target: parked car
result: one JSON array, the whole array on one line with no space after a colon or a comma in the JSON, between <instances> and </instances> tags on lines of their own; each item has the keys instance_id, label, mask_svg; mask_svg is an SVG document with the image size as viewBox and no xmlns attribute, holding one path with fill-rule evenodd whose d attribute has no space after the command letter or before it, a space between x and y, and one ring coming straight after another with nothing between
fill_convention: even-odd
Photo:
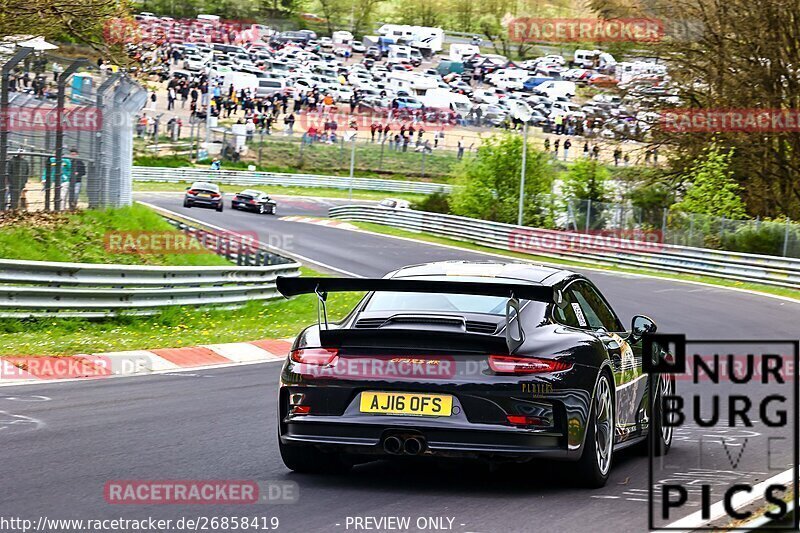
<instances>
[{"instance_id":1,"label":"parked car","mask_svg":"<svg viewBox=\"0 0 800 533\"><path fill-rule=\"evenodd\" d=\"M235 195L231 203L231 208L257 212L260 214L267 214L276 215L277 203L273 200L263 191L247 189Z\"/></svg>"},{"instance_id":2,"label":"parked car","mask_svg":"<svg viewBox=\"0 0 800 533\"><path fill-rule=\"evenodd\" d=\"M210 207L215 209L219 212L223 212L223 194L218 185L207 182L195 182L187 190L184 199L184 207L188 208L195 207Z\"/></svg>"}]
</instances>

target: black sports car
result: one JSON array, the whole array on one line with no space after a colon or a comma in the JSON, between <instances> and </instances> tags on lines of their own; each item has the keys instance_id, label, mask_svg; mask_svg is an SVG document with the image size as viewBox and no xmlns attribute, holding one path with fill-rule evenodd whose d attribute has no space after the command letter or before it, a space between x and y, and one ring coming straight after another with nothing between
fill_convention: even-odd
<instances>
[{"instance_id":1,"label":"black sports car","mask_svg":"<svg viewBox=\"0 0 800 533\"><path fill-rule=\"evenodd\" d=\"M224 210L223 198L223 194L218 185L206 182L194 182L191 187L187 188L184 199L183 205L188 208L195 207L210 207L220 212Z\"/></svg>"},{"instance_id":2,"label":"black sports car","mask_svg":"<svg viewBox=\"0 0 800 533\"><path fill-rule=\"evenodd\" d=\"M663 424L659 398L674 392L674 378L646 375L642 369L642 336L656 331L655 323L645 316L636 315L628 332L603 296L589 280L574 272L529 264L443 262L401 268L382 279L321 278L278 278L278 290L286 297L306 293L318 294L320 323L303 330L295 340L281 374L279 405L279 448L286 467L299 472L342 471L358 463L399 455L481 458L496 462L541 459L572 461L577 483L598 488L606 483L615 450L635 444L666 454L672 442L672 427ZM324 307L328 292L365 291L366 295L341 323L328 323ZM658 347L653 358L670 356Z\"/></svg>"},{"instance_id":3,"label":"black sports car","mask_svg":"<svg viewBox=\"0 0 800 533\"><path fill-rule=\"evenodd\" d=\"M255 211L261 214L270 214L275 215L277 211L277 203L273 200L265 193L261 191L248 189L234 195L231 205L232 209L239 209Z\"/></svg>"}]
</instances>

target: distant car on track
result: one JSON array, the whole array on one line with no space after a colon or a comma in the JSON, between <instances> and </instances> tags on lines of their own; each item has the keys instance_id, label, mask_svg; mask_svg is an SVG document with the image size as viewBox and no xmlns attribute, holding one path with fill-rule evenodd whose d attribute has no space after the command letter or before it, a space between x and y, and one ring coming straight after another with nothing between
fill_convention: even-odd
<instances>
[{"instance_id":1,"label":"distant car on track","mask_svg":"<svg viewBox=\"0 0 800 533\"><path fill-rule=\"evenodd\" d=\"M231 208L258 212L260 214L268 214L275 215L277 210L277 203L273 200L264 192L256 190L248 189L234 195L231 204Z\"/></svg>"},{"instance_id":2,"label":"distant car on track","mask_svg":"<svg viewBox=\"0 0 800 533\"><path fill-rule=\"evenodd\" d=\"M379 207L393 209L408 209L411 207L409 201L392 198L387 198L378 203Z\"/></svg>"},{"instance_id":3,"label":"distant car on track","mask_svg":"<svg viewBox=\"0 0 800 533\"><path fill-rule=\"evenodd\" d=\"M615 451L633 444L665 455L672 444L672 427L664 422L661 398L675 394L674 375L643 373L642 363L643 336L656 331L655 322L643 315L634 316L628 332L599 290L584 276L565 270L529 264L449 261L404 267L380 279L278 277L277 286L282 295L317 294L319 301L319 321L299 333L283 366L280 380L278 423L279 448L284 464L291 470L309 473L343 471L362 462L401 456L480 458L493 462L524 462L537 459L569 462L575 483L599 488L606 483ZM367 292L353 310L338 323L328 323L325 308L328 292ZM652 357L666 359L672 356L654 344Z\"/></svg>"},{"instance_id":4,"label":"distant car on track","mask_svg":"<svg viewBox=\"0 0 800 533\"><path fill-rule=\"evenodd\" d=\"M210 207L215 209L219 212L222 212L224 208L223 203L223 194L218 185L206 182L194 182L187 190L184 199L184 207L190 208L193 207Z\"/></svg>"}]
</instances>

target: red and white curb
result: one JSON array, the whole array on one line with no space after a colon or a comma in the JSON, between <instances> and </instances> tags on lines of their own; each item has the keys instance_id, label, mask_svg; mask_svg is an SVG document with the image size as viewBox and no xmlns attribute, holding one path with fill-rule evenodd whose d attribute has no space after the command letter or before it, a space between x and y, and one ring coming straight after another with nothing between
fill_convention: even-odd
<instances>
[{"instance_id":1,"label":"red and white curb","mask_svg":"<svg viewBox=\"0 0 800 533\"><path fill-rule=\"evenodd\" d=\"M188 347L122 351L68 356L13 356L0 358L0 385L36 382L99 378L160 373L192 368L265 362L284 360L291 346L291 341L284 339L264 339L248 342L201 345Z\"/></svg>"},{"instance_id":2,"label":"red and white curb","mask_svg":"<svg viewBox=\"0 0 800 533\"><path fill-rule=\"evenodd\" d=\"M338 220L303 216L285 216L280 219L282 220L296 222L313 224L323 226L352 230L358 230L358 227L350 223Z\"/></svg>"}]
</instances>

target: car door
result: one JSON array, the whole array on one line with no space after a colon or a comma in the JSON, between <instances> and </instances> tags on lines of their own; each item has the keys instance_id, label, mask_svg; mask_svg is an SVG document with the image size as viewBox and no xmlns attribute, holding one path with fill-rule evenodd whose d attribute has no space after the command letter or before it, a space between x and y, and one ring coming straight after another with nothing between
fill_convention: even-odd
<instances>
[{"instance_id":1,"label":"car door","mask_svg":"<svg viewBox=\"0 0 800 533\"><path fill-rule=\"evenodd\" d=\"M644 407L646 404L647 380L642 368L641 349L640 341L632 345L627 341L623 326L610 306L597 289L588 280L579 280L569 285L570 295L575 301L571 305L578 305L583 316L582 326L593 331L594 335L603 342L611 360L615 383L616 423L619 440L623 441L639 435L644 430L643 423L647 419Z\"/></svg>"}]
</instances>

